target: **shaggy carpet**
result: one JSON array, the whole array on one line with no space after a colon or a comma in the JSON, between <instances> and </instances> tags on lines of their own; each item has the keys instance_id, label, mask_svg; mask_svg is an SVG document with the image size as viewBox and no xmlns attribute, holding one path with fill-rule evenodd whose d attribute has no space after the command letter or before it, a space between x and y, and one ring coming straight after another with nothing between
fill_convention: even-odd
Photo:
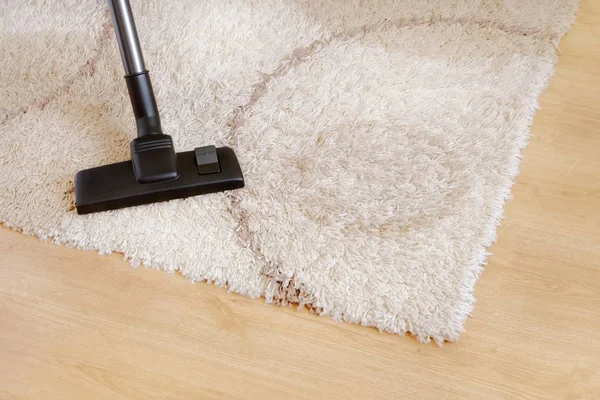
<instances>
[{"instance_id":1,"label":"shaggy carpet","mask_svg":"<svg viewBox=\"0 0 600 400\"><path fill-rule=\"evenodd\" d=\"M107 8L103 1L0 1L0 166L0 221L7 227L59 243L105 252L122 252L134 264L180 272L191 281L207 281L251 297L264 296L268 302L279 304L299 303L320 314L398 334L409 332L422 341L457 340L474 305L473 290L519 167L520 151L527 143L538 98L552 74L557 42L575 20L577 0L408 0L225 0L132 1L141 40L153 81L165 132L172 135L179 152L212 142L236 149L246 180L246 189L79 217L74 210L73 177L78 170L128 159L135 126L122 75L122 67Z\"/></svg>"}]
</instances>

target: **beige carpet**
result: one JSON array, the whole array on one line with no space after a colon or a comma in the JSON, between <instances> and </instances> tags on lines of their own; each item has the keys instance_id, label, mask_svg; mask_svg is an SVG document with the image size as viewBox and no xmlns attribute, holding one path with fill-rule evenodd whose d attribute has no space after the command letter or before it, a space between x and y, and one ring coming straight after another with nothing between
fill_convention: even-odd
<instances>
[{"instance_id":1,"label":"beige carpet","mask_svg":"<svg viewBox=\"0 0 600 400\"><path fill-rule=\"evenodd\" d=\"M248 185L242 190L80 217L73 210L73 176L78 170L127 159L135 128L122 77L122 66L104 1L0 1L0 220L5 226L52 241L107 253L117 250L137 264L179 272L192 281L206 280L251 297L263 296L274 304L300 303L323 315L400 334L410 332L423 341L457 340L474 305L473 289L518 170L520 149L526 145L538 97L552 74L557 42L573 23L577 6L576 0L445 1L339 0L132 1L147 61L153 79L166 133L173 135L178 151L212 143L236 148Z\"/></svg>"}]
</instances>

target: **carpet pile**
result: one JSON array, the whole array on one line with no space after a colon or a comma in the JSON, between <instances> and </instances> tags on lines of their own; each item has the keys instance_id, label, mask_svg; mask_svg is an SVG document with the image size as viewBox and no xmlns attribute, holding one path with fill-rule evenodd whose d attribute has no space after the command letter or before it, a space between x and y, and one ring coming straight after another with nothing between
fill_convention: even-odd
<instances>
[{"instance_id":1,"label":"carpet pile","mask_svg":"<svg viewBox=\"0 0 600 400\"><path fill-rule=\"evenodd\" d=\"M136 131L123 80L120 59L107 8L103 1L0 1L0 168L0 220L5 226L58 243L106 253L122 252L133 264L179 272L192 281L208 281L238 293L278 304L299 303L322 315L398 334L411 333L423 342L457 340L474 305L473 288L485 262L519 166L520 150L527 144L538 98L552 74L558 42L575 20L577 0L408 0L282 0L132 1L146 62L152 77L165 132L173 136L178 152L211 143L235 148L248 185L241 190L79 217L74 210L73 177L78 170L129 159L129 143Z\"/></svg>"}]
</instances>

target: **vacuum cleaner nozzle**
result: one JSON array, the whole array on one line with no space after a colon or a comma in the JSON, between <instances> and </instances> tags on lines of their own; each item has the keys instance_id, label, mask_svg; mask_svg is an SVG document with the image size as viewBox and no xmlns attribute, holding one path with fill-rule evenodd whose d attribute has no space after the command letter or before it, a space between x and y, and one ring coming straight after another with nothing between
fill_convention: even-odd
<instances>
[{"instance_id":1,"label":"vacuum cleaner nozzle","mask_svg":"<svg viewBox=\"0 0 600 400\"><path fill-rule=\"evenodd\" d=\"M190 151L177 153L178 174L177 178L153 183L138 183L132 161L121 162L80 171L76 174L75 183L76 206L78 214L84 214L187 197L235 189L244 187L244 179L236 156L233 150L227 147L216 148L212 146L207 146Z\"/></svg>"}]
</instances>

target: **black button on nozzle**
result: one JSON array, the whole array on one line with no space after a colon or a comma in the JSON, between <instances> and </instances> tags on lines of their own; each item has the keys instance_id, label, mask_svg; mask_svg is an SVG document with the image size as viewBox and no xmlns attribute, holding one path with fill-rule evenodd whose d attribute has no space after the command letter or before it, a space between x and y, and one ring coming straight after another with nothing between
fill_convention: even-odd
<instances>
[{"instance_id":1,"label":"black button on nozzle","mask_svg":"<svg viewBox=\"0 0 600 400\"><path fill-rule=\"evenodd\" d=\"M194 149L195 156L198 173L202 175L221 172L221 168L220 166L216 148L213 144L209 146L205 146Z\"/></svg>"}]
</instances>

